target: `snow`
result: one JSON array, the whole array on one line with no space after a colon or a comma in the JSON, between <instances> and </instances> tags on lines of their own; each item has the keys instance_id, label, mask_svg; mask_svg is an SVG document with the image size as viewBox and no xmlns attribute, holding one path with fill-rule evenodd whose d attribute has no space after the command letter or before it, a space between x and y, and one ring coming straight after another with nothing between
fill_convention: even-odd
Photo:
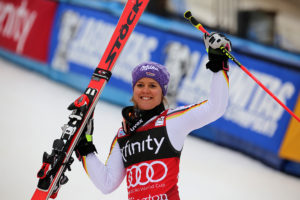
<instances>
[{"instance_id":1,"label":"snow","mask_svg":"<svg viewBox=\"0 0 300 200\"><path fill-rule=\"evenodd\" d=\"M38 181L36 174L42 164L42 156L44 151L50 153L53 140L61 136L61 126L67 122L69 113L67 106L82 94L68 87L55 82L39 74L19 67L5 60L0 59L0 91L1 95L0 108L0 131L1 135L0 148L2 159L0 167L1 179L1 199L8 200L30 199L36 187ZM242 200L281 200L285 199L292 200L298 200L300 196L300 179L274 170L240 153L215 145L194 137L188 137L185 142L181 163L179 185L181 199L188 200L206 199L215 200ZM94 187L76 157L72 167L72 171L66 173L69 179L68 183L62 187L57 199L71 200L82 199L97 200L114 199L127 200L127 194L125 182L112 194L104 195ZM100 101L95 109L95 121L94 142L98 150L100 160L105 161L112 140L121 123L121 107Z\"/></svg>"}]
</instances>

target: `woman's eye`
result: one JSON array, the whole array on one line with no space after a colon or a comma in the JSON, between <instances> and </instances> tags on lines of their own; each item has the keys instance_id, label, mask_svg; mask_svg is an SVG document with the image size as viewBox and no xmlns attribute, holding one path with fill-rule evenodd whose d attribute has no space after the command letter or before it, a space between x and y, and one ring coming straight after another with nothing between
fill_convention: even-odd
<instances>
[{"instance_id":1,"label":"woman's eye","mask_svg":"<svg viewBox=\"0 0 300 200\"><path fill-rule=\"evenodd\" d=\"M135 86L139 87L143 87L143 84L139 83Z\"/></svg>"},{"instance_id":2,"label":"woman's eye","mask_svg":"<svg viewBox=\"0 0 300 200\"><path fill-rule=\"evenodd\" d=\"M154 84L152 84L148 87L153 88L158 87Z\"/></svg>"}]
</instances>

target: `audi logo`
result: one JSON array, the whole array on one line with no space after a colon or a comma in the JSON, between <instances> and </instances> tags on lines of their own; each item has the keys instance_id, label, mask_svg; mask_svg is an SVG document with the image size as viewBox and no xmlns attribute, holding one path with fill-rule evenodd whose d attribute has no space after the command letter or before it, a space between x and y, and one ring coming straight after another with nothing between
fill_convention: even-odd
<instances>
[{"instance_id":1,"label":"audi logo","mask_svg":"<svg viewBox=\"0 0 300 200\"><path fill-rule=\"evenodd\" d=\"M167 165L164 163L160 161L154 161L151 163L142 163L138 165L135 165L130 168L127 169L127 185L128 189L132 187L132 188L137 186L139 185L143 186L148 184L149 183L154 183L162 181L166 176L168 171Z\"/></svg>"}]
</instances>

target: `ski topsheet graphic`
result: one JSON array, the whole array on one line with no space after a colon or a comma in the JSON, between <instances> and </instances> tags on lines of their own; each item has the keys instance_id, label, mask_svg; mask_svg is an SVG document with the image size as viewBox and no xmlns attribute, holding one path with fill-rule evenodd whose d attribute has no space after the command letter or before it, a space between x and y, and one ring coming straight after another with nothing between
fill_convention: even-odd
<instances>
[{"instance_id":1,"label":"ski topsheet graphic","mask_svg":"<svg viewBox=\"0 0 300 200\"><path fill-rule=\"evenodd\" d=\"M99 63L93 74L90 82L84 93L72 104L73 110L69 118L69 122L62 127L63 131L61 137L53 142L51 155L44 151L42 166L37 175L39 179L37 187L33 195L32 200L45 200L51 198L56 198L61 185L65 184L68 180L68 179L65 175L66 170L70 170L70 166L74 160L72 156L75 147L88 120L92 114L99 99L101 93L107 82L110 78L112 70L116 61L128 39L136 25L140 17L148 4L149 0L128 0L118 22L117 26Z\"/></svg>"}]
</instances>

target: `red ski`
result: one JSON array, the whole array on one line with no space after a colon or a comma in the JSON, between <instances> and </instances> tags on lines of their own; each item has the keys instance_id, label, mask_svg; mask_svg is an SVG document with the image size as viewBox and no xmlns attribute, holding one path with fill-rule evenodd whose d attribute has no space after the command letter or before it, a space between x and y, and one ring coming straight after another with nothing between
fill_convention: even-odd
<instances>
[{"instance_id":1,"label":"red ski","mask_svg":"<svg viewBox=\"0 0 300 200\"><path fill-rule=\"evenodd\" d=\"M70 166L74 160L72 154L83 130L90 116L91 116L98 101L101 93L107 82L110 78L111 72L118 57L146 7L149 1L150 0L128 0L118 22L117 26L103 55L98 65L93 74L90 82L86 90L72 105L75 108L69 118L68 123L64 125L62 135L60 139L56 139L53 144L53 148L51 154L44 152L43 159L43 164L37 175L39 179L38 185L31 199L32 200L46 200L50 198L56 198L56 197L61 185L65 184L68 180L64 173L67 169L70 170Z\"/></svg>"}]
</instances>

